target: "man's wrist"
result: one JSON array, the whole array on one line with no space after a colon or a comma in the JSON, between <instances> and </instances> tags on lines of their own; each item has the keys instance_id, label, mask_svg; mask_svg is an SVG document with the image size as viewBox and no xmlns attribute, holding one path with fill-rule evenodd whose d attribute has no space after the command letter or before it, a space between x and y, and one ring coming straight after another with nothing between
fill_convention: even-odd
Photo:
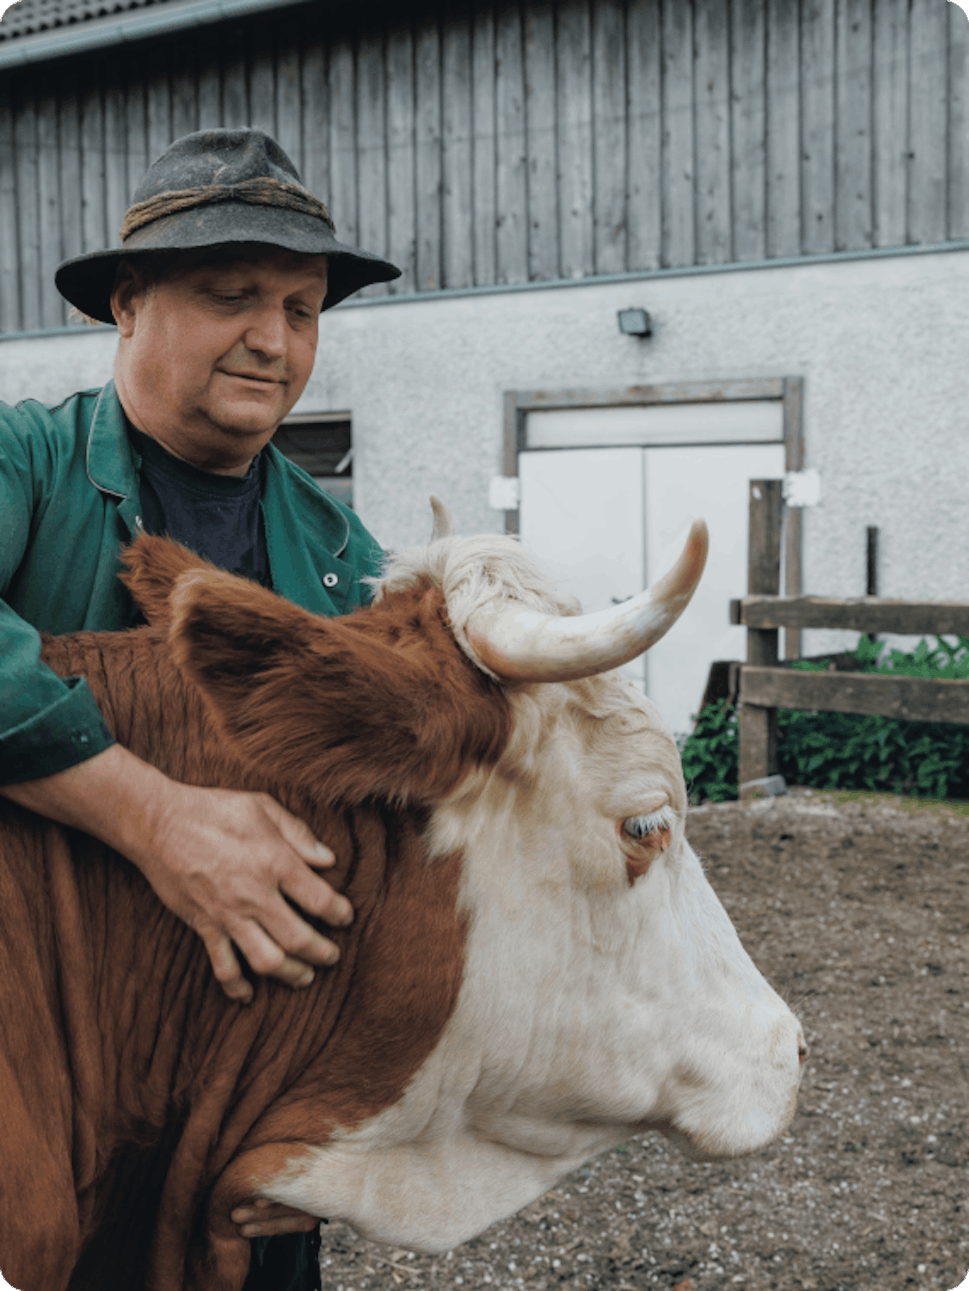
<instances>
[{"instance_id":1,"label":"man's wrist","mask_svg":"<svg viewBox=\"0 0 969 1291\"><path fill-rule=\"evenodd\" d=\"M151 851L151 843L175 786L164 774L119 745L115 744L93 757L51 776L0 787L0 794L48 818L91 834L123 854L140 868Z\"/></svg>"}]
</instances>

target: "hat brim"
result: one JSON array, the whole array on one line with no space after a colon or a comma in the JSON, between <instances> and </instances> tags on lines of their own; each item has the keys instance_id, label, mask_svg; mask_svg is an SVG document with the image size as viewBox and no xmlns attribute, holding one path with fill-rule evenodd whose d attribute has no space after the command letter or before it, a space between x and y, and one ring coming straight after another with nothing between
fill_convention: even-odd
<instances>
[{"instance_id":1,"label":"hat brim","mask_svg":"<svg viewBox=\"0 0 969 1291\"><path fill-rule=\"evenodd\" d=\"M367 285L398 279L401 269L374 254L340 243L321 218L285 208L232 201L195 207L157 219L132 233L122 248L90 253L64 261L55 272L55 284L62 295L84 314L104 323L114 323L110 302L117 266L121 260L177 250L194 250L236 243L262 244L300 253L328 256L328 290L322 306L324 312Z\"/></svg>"}]
</instances>

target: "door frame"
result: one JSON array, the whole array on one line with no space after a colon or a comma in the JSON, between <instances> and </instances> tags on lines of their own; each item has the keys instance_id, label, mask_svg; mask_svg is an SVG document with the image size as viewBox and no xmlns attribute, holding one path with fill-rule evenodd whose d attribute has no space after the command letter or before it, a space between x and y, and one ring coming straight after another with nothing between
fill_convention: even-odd
<instances>
[{"instance_id":1,"label":"door frame","mask_svg":"<svg viewBox=\"0 0 969 1291\"><path fill-rule=\"evenodd\" d=\"M763 400L782 403L786 471L800 471L804 463L804 443L802 413L803 377L785 377L700 381L600 389L572 388L555 391L539 390L512 390L503 393L503 429L502 474L507 477L518 478L518 454L527 448L525 440L526 415L531 411L626 406L640 406ZM801 594L801 509L784 507L784 596L796 596ZM784 657L790 659L800 657L801 629L786 629L784 635ZM516 535L519 530L519 510L505 510L505 531ZM602 443L593 443L587 447L608 447Z\"/></svg>"}]
</instances>

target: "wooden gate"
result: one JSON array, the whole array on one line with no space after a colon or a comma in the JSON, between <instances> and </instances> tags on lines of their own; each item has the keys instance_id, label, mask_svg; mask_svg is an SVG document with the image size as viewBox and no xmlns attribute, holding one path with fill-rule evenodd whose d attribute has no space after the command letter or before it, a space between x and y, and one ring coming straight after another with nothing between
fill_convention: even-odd
<instances>
[{"instance_id":1,"label":"wooden gate","mask_svg":"<svg viewBox=\"0 0 969 1291\"><path fill-rule=\"evenodd\" d=\"M873 633L969 635L969 601L913 600L874 597L850 598L778 595L784 505L781 480L751 480L747 596L730 602L730 621L747 627L747 662L739 666L739 797L758 796L757 782L778 771L777 708L869 714L909 720L969 724L969 681L841 672L805 672L778 665L778 629L828 628Z\"/></svg>"}]
</instances>

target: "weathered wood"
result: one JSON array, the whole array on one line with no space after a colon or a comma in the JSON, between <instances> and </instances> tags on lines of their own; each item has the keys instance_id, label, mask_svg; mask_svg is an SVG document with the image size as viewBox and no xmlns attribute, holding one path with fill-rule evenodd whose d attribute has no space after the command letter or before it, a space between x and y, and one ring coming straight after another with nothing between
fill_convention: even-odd
<instances>
[{"instance_id":1,"label":"weathered wood","mask_svg":"<svg viewBox=\"0 0 969 1291\"><path fill-rule=\"evenodd\" d=\"M669 266L695 263L696 247L695 224L696 219L693 90L694 73L692 7L681 0L662 0L663 118L662 182L664 196L662 265Z\"/></svg>"},{"instance_id":2,"label":"weathered wood","mask_svg":"<svg viewBox=\"0 0 969 1291\"><path fill-rule=\"evenodd\" d=\"M552 4L537 3L527 6L524 37L527 129L528 251L528 274L530 279L548 280L560 277L557 158L556 143L555 42Z\"/></svg>"},{"instance_id":3,"label":"weathered wood","mask_svg":"<svg viewBox=\"0 0 969 1291\"><path fill-rule=\"evenodd\" d=\"M916 600L889 598L838 598L814 596L795 596L749 595L730 602L739 618L732 620L756 629L787 627L812 628L906 635L969 635L969 601L943 600Z\"/></svg>"},{"instance_id":4,"label":"weathered wood","mask_svg":"<svg viewBox=\"0 0 969 1291\"><path fill-rule=\"evenodd\" d=\"M696 257L698 263L723 263L733 259L731 202L729 25L728 7L723 0L694 0L695 98L697 236Z\"/></svg>"},{"instance_id":5,"label":"weathered wood","mask_svg":"<svg viewBox=\"0 0 969 1291\"><path fill-rule=\"evenodd\" d=\"M783 509L782 480L758 480L749 481L748 595L763 593L775 595L779 592Z\"/></svg>"},{"instance_id":6,"label":"weathered wood","mask_svg":"<svg viewBox=\"0 0 969 1291\"><path fill-rule=\"evenodd\" d=\"M518 392L519 405L530 409L667 404L769 399L782 398L786 389L783 377L745 380L697 381L651 385L630 385L625 387L600 389L530 390Z\"/></svg>"},{"instance_id":7,"label":"weathered wood","mask_svg":"<svg viewBox=\"0 0 969 1291\"><path fill-rule=\"evenodd\" d=\"M746 665L741 669L740 704L760 706L765 712L779 708L875 715L911 721L969 724L969 681L841 672L808 672L784 668L752 667Z\"/></svg>"},{"instance_id":8,"label":"weathered wood","mask_svg":"<svg viewBox=\"0 0 969 1291\"><path fill-rule=\"evenodd\" d=\"M358 243L356 105L354 50L350 40L342 36L331 45L329 65L330 145L330 210L342 238L352 246Z\"/></svg>"},{"instance_id":9,"label":"weathered wood","mask_svg":"<svg viewBox=\"0 0 969 1291\"><path fill-rule=\"evenodd\" d=\"M627 268L632 270L659 268L662 252L662 178L661 161L662 139L661 56L661 0L628 0L626 26L628 97L628 124L627 221L628 235Z\"/></svg>"},{"instance_id":10,"label":"weathered wood","mask_svg":"<svg viewBox=\"0 0 969 1291\"><path fill-rule=\"evenodd\" d=\"M327 89L328 75L326 50L319 29L314 26L307 32L306 41L301 60L301 87L303 130L302 159L302 174L307 187L326 202L330 202L329 179L329 105ZM321 16L317 12L314 17L318 22Z\"/></svg>"},{"instance_id":11,"label":"weathered wood","mask_svg":"<svg viewBox=\"0 0 969 1291\"><path fill-rule=\"evenodd\" d=\"M230 25L226 31L224 41L222 85L223 113L222 124L228 128L239 128L249 124L248 82L245 43L245 29L238 25Z\"/></svg>"},{"instance_id":12,"label":"weathered wood","mask_svg":"<svg viewBox=\"0 0 969 1291\"><path fill-rule=\"evenodd\" d=\"M915 243L931 243L945 239L947 218L946 187L947 6L935 0L910 0L910 61L909 152L910 158L908 238Z\"/></svg>"},{"instance_id":13,"label":"weathered wood","mask_svg":"<svg viewBox=\"0 0 969 1291\"><path fill-rule=\"evenodd\" d=\"M756 261L766 257L766 15L763 0L734 0L731 9L731 145L732 232L733 254L737 261Z\"/></svg>"},{"instance_id":14,"label":"weathered wood","mask_svg":"<svg viewBox=\"0 0 969 1291\"><path fill-rule=\"evenodd\" d=\"M248 39L249 125L276 137L277 131L276 106L276 61L271 29L262 21L249 28Z\"/></svg>"},{"instance_id":15,"label":"weathered wood","mask_svg":"<svg viewBox=\"0 0 969 1291\"><path fill-rule=\"evenodd\" d=\"M442 148L440 35L436 17L428 15L421 20L415 31L414 43L415 61L416 147L417 286L419 290L432 291L442 287Z\"/></svg>"},{"instance_id":16,"label":"weathered wood","mask_svg":"<svg viewBox=\"0 0 969 1291\"><path fill-rule=\"evenodd\" d=\"M495 73L495 35L493 11L490 4L480 4L474 10L472 31L472 86L474 227L474 282L480 285L495 282L497 255Z\"/></svg>"},{"instance_id":17,"label":"weathered wood","mask_svg":"<svg viewBox=\"0 0 969 1291\"><path fill-rule=\"evenodd\" d=\"M104 79L104 134L105 174L105 207L108 241L107 245L120 246L120 226L128 205L129 192L127 170L127 124L124 112L126 98L124 85L119 79L116 71L112 75L106 67L107 74Z\"/></svg>"},{"instance_id":18,"label":"weathered wood","mask_svg":"<svg viewBox=\"0 0 969 1291\"><path fill-rule=\"evenodd\" d=\"M592 149L593 231L593 271L599 275L625 271L627 263L626 234L626 96L624 14L622 0L595 0L590 9L592 40L592 56L591 60L593 137Z\"/></svg>"},{"instance_id":19,"label":"weathered wood","mask_svg":"<svg viewBox=\"0 0 969 1291\"><path fill-rule=\"evenodd\" d=\"M766 243L768 258L800 255L802 248L802 212L800 123L801 63L798 6L774 4L766 8L767 34L766 112L767 130L767 212Z\"/></svg>"},{"instance_id":20,"label":"weathered wood","mask_svg":"<svg viewBox=\"0 0 969 1291\"><path fill-rule=\"evenodd\" d=\"M405 271L391 292L491 284L798 254L969 237L969 23L957 6L933 0L805 0L797 6L763 0L504 0L497 6L478 0L474 4L376 12L305 4L269 17L237 19L83 59L61 59L42 91L33 70L6 74L4 84L19 104L31 101L46 142L33 160L28 117L21 114L1 182L13 194L33 165L36 216L5 221L8 265L30 277L25 294L6 292L2 328L57 324L65 310L49 289L49 261L114 240L122 198L177 135L200 126L258 124L274 133L313 189L330 202L342 236L386 251ZM384 114L386 185L368 168ZM83 142L77 139L77 76L84 86ZM366 59L384 42L384 83ZM57 180L58 223L47 216Z\"/></svg>"},{"instance_id":21,"label":"weathered wood","mask_svg":"<svg viewBox=\"0 0 969 1291\"><path fill-rule=\"evenodd\" d=\"M416 286L415 141L414 65L412 35L409 28L402 25L394 27L388 36L387 48L388 190L388 230L390 259L402 272L401 277L389 285L392 294L413 292Z\"/></svg>"},{"instance_id":22,"label":"weathered wood","mask_svg":"<svg viewBox=\"0 0 969 1291\"><path fill-rule=\"evenodd\" d=\"M301 156L304 133L302 118L302 97L300 55L300 39L301 25L295 15L290 14L275 21L276 48L275 105L276 137L281 146L297 167L301 170L302 160Z\"/></svg>"},{"instance_id":23,"label":"weathered wood","mask_svg":"<svg viewBox=\"0 0 969 1291\"><path fill-rule=\"evenodd\" d=\"M10 100L10 81L0 80L0 327L5 333L21 330L21 314L18 266L18 233L15 158L12 106Z\"/></svg>"},{"instance_id":24,"label":"weathered wood","mask_svg":"<svg viewBox=\"0 0 969 1291\"><path fill-rule=\"evenodd\" d=\"M144 65L147 97L147 145L149 165L154 163L174 139L171 126L171 103L169 61L169 46L158 45L147 52ZM85 156L83 169L87 170L87 160ZM82 100L82 129L83 133L83 104Z\"/></svg>"},{"instance_id":25,"label":"weathered wood","mask_svg":"<svg viewBox=\"0 0 969 1291\"><path fill-rule=\"evenodd\" d=\"M37 92L39 245L40 249L39 282L41 297L41 327L50 328L62 326L64 316L63 301L56 289L54 275L61 257L61 207L59 189L58 125L56 90L47 74L38 78ZM119 160L123 176L125 160L123 154Z\"/></svg>"},{"instance_id":26,"label":"weathered wood","mask_svg":"<svg viewBox=\"0 0 969 1291\"><path fill-rule=\"evenodd\" d=\"M873 241L876 246L892 246L904 244L907 234L908 130L908 0L874 0L872 117L873 127L873 182L874 188Z\"/></svg>"},{"instance_id":27,"label":"weathered wood","mask_svg":"<svg viewBox=\"0 0 969 1291\"><path fill-rule=\"evenodd\" d=\"M147 100L145 83L136 70L129 66L126 70L125 82L124 109L126 121L126 163L127 185L130 198L149 164L147 145ZM61 114L63 139L63 99Z\"/></svg>"},{"instance_id":28,"label":"weathered wood","mask_svg":"<svg viewBox=\"0 0 969 1291\"><path fill-rule=\"evenodd\" d=\"M518 461L523 415L516 392L505 392L503 396L503 430L502 453L502 471L505 476L514 477L518 475ZM519 509L510 509L505 511L505 533L517 534L519 529Z\"/></svg>"},{"instance_id":29,"label":"weathered wood","mask_svg":"<svg viewBox=\"0 0 969 1291\"><path fill-rule=\"evenodd\" d=\"M59 76L59 141L61 221L61 247L64 258L71 258L82 253L81 231L80 120L76 72L69 67ZM69 306L64 301L63 316L67 321ZM0 273L5 262L4 256L0 256ZM129 95L128 106L130 112L133 103ZM142 138L144 148L145 133L143 129ZM0 183L4 169L0 168ZM0 218L0 229L4 222Z\"/></svg>"},{"instance_id":30,"label":"weathered wood","mask_svg":"<svg viewBox=\"0 0 969 1291\"><path fill-rule=\"evenodd\" d=\"M182 39L175 48L175 56L172 61L171 90L171 119L173 139L194 131L198 128L198 91L197 46L193 39ZM106 100L106 119L107 123L107 104Z\"/></svg>"},{"instance_id":31,"label":"weathered wood","mask_svg":"<svg viewBox=\"0 0 969 1291\"><path fill-rule=\"evenodd\" d=\"M443 19L442 38L442 186L443 286L450 288L463 288L473 286L473 188L471 32L468 15L463 10L458 14L447 13Z\"/></svg>"},{"instance_id":32,"label":"weathered wood","mask_svg":"<svg viewBox=\"0 0 969 1291\"><path fill-rule=\"evenodd\" d=\"M82 230L83 248L84 252L102 250L107 244L107 228L105 214L105 170L103 109L100 84L87 85L81 97L81 164Z\"/></svg>"},{"instance_id":33,"label":"weathered wood","mask_svg":"<svg viewBox=\"0 0 969 1291\"><path fill-rule=\"evenodd\" d=\"M527 215L526 143L521 17L517 5L502 4L497 11L495 37L496 202L496 280L500 283L522 282L528 278L526 219Z\"/></svg>"},{"instance_id":34,"label":"weathered wood","mask_svg":"<svg viewBox=\"0 0 969 1291\"><path fill-rule=\"evenodd\" d=\"M222 124L223 117L222 102L222 80L221 57L224 43L219 39L218 29L211 26L203 26L197 34L198 50L198 116L200 129L216 128Z\"/></svg>"},{"instance_id":35,"label":"weathered wood","mask_svg":"<svg viewBox=\"0 0 969 1291\"><path fill-rule=\"evenodd\" d=\"M581 278L594 262L593 216L591 33L588 0L572 0L557 10L556 32L558 169L560 190L559 231L562 277Z\"/></svg>"},{"instance_id":36,"label":"weathered wood","mask_svg":"<svg viewBox=\"0 0 969 1291\"><path fill-rule=\"evenodd\" d=\"M871 0L840 0L837 11L836 136L835 246L838 251L870 246L872 241L871 194L872 149L871 132L871 63L872 55Z\"/></svg>"},{"instance_id":37,"label":"weathered wood","mask_svg":"<svg viewBox=\"0 0 969 1291\"><path fill-rule=\"evenodd\" d=\"M751 480L749 487L748 556L748 594L775 594L779 591L783 509L782 482L778 480ZM776 772L778 768L778 730L776 709L745 702L742 689L738 723L739 748L738 753L740 797L749 794L745 787L748 783ZM747 664L756 667L774 667L778 661L778 635L776 629L758 630L747 628Z\"/></svg>"},{"instance_id":38,"label":"weathered wood","mask_svg":"<svg viewBox=\"0 0 969 1291\"><path fill-rule=\"evenodd\" d=\"M785 471L798 471L803 468L805 451L802 413L803 401L803 380L799 378L786 378L784 384ZM801 594L802 512L800 508L788 508L785 513L784 532L784 592L788 597ZM801 633L799 628L786 628L784 634L784 658L791 659L801 655Z\"/></svg>"},{"instance_id":39,"label":"weathered wood","mask_svg":"<svg viewBox=\"0 0 969 1291\"><path fill-rule=\"evenodd\" d=\"M948 4L949 38L949 114L948 201L947 232L950 239L969 238L969 16L955 4Z\"/></svg>"},{"instance_id":40,"label":"weathered wood","mask_svg":"<svg viewBox=\"0 0 969 1291\"><path fill-rule=\"evenodd\" d=\"M382 33L378 31L361 39L357 49L357 138L360 211L359 231L361 242L365 249L386 257L388 248L387 211L387 160L384 41ZM381 283L366 290L365 295L385 294L385 288Z\"/></svg>"},{"instance_id":41,"label":"weathered wood","mask_svg":"<svg viewBox=\"0 0 969 1291\"><path fill-rule=\"evenodd\" d=\"M41 326L40 253L38 192L37 113L36 100L23 81L20 96L14 103L14 145L16 153L17 226L19 230L19 258L21 319L24 330L35 330Z\"/></svg>"},{"instance_id":42,"label":"weathered wood","mask_svg":"<svg viewBox=\"0 0 969 1291\"><path fill-rule=\"evenodd\" d=\"M835 0L804 0L801 9L801 107L803 148L801 166L802 200L802 253L825 253L834 250L835 157L834 139L835 87Z\"/></svg>"}]
</instances>

